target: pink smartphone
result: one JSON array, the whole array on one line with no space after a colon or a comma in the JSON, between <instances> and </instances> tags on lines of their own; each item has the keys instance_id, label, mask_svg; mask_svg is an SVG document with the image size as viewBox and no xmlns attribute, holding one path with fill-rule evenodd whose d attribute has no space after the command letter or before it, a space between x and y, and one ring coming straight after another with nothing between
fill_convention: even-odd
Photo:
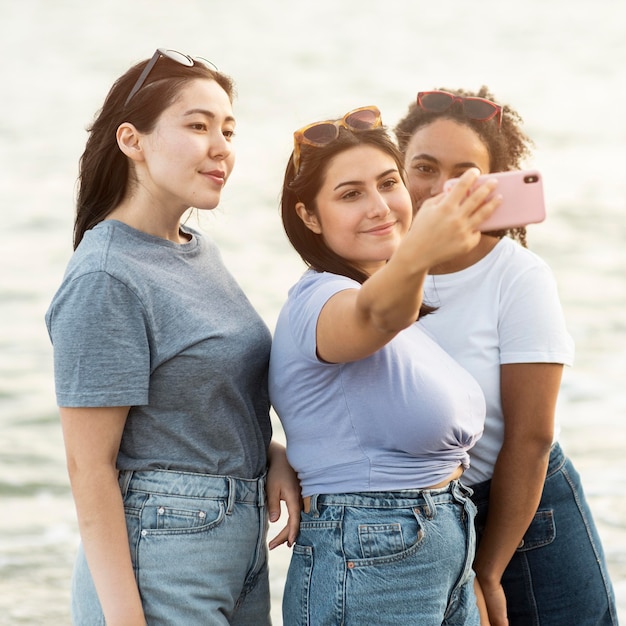
<instances>
[{"instance_id":1,"label":"pink smartphone","mask_svg":"<svg viewBox=\"0 0 626 626\"><path fill-rule=\"evenodd\" d=\"M541 174L536 170L516 170L483 175L478 178L478 183L494 177L499 181L494 193L502 194L502 201L491 216L478 227L482 232L508 229L541 222L546 218L543 186ZM447 181L444 185L444 191L448 192L459 179L455 178Z\"/></svg>"}]
</instances>

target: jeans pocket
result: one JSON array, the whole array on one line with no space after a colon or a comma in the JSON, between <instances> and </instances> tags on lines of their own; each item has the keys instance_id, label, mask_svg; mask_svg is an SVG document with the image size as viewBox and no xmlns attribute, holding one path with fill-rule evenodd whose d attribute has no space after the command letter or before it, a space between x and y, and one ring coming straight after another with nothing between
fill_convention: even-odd
<instances>
[{"instance_id":1,"label":"jeans pocket","mask_svg":"<svg viewBox=\"0 0 626 626\"><path fill-rule=\"evenodd\" d=\"M344 547L346 559L363 564L371 564L391 562L408 557L420 548L424 538L424 528L420 519L419 512L411 508L401 509L383 510L369 509L362 510L354 509L346 509L346 514L344 520Z\"/></svg>"},{"instance_id":2,"label":"jeans pocket","mask_svg":"<svg viewBox=\"0 0 626 626\"><path fill-rule=\"evenodd\" d=\"M519 552L523 552L535 549L549 544L555 540L556 532L553 509L547 510L540 510L536 513L517 550Z\"/></svg>"},{"instance_id":3,"label":"jeans pocket","mask_svg":"<svg viewBox=\"0 0 626 626\"><path fill-rule=\"evenodd\" d=\"M401 525L398 523L391 523L389 524L361 524L358 528L359 541L363 558L373 558L397 553L405 550L405 544Z\"/></svg>"},{"instance_id":4,"label":"jeans pocket","mask_svg":"<svg viewBox=\"0 0 626 626\"><path fill-rule=\"evenodd\" d=\"M185 534L203 532L216 527L223 521L225 514L225 505L222 500L193 498L187 498L158 494L149 497L143 508L141 516L141 535L168 534Z\"/></svg>"},{"instance_id":5,"label":"jeans pocket","mask_svg":"<svg viewBox=\"0 0 626 626\"><path fill-rule=\"evenodd\" d=\"M293 626L307 626L310 622L310 591L313 563L313 547L301 545L294 544L284 590L282 607L284 623Z\"/></svg>"}]
</instances>

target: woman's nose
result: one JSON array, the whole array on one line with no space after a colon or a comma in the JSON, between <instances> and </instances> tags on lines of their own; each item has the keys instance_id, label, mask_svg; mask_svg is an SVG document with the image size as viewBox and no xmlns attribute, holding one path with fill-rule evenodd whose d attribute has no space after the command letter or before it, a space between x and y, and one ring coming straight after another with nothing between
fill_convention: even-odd
<instances>
[{"instance_id":1,"label":"woman's nose","mask_svg":"<svg viewBox=\"0 0 626 626\"><path fill-rule=\"evenodd\" d=\"M447 176L439 176L433 183L431 187L431 196L439 195L444 189L444 185L448 178Z\"/></svg>"},{"instance_id":2,"label":"woman's nose","mask_svg":"<svg viewBox=\"0 0 626 626\"><path fill-rule=\"evenodd\" d=\"M372 208L371 213L376 216L384 216L386 215L391 211L388 205L380 194L376 194Z\"/></svg>"},{"instance_id":3,"label":"woman's nose","mask_svg":"<svg viewBox=\"0 0 626 626\"><path fill-rule=\"evenodd\" d=\"M230 143L223 134L220 132L215 134L212 138L211 143L209 147L209 155L213 158L221 160L227 157L231 153L232 147Z\"/></svg>"}]
</instances>

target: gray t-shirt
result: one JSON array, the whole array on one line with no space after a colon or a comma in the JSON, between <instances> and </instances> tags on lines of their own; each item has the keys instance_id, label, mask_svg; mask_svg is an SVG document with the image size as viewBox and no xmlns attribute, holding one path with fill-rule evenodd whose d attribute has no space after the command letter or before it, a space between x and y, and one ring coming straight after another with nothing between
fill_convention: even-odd
<instances>
[{"instance_id":1,"label":"gray t-shirt","mask_svg":"<svg viewBox=\"0 0 626 626\"><path fill-rule=\"evenodd\" d=\"M119 469L166 469L253 478L265 471L267 447L271 436L267 379L271 334L223 263L217 247L209 238L185 226L191 242L178 244L140 232L116 220L106 220L87 232L68 265L65 277L46 314L46 324L53 344L57 403L65 407L131 406L123 434L117 464Z\"/></svg>"}]
</instances>

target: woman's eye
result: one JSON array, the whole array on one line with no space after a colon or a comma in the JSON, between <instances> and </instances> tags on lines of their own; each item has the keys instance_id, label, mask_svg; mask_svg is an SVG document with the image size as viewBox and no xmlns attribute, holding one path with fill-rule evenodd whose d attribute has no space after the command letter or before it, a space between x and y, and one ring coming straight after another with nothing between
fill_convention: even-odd
<instances>
[{"instance_id":1,"label":"woman's eye","mask_svg":"<svg viewBox=\"0 0 626 626\"><path fill-rule=\"evenodd\" d=\"M424 164L417 164L411 168L412 170L417 172L420 174L427 174L427 175L435 173L435 169L432 166Z\"/></svg>"},{"instance_id":2,"label":"woman's eye","mask_svg":"<svg viewBox=\"0 0 626 626\"><path fill-rule=\"evenodd\" d=\"M206 124L205 124L201 122L196 122L198 123L193 123L189 126L194 130L203 131L207 128Z\"/></svg>"},{"instance_id":3,"label":"woman's eye","mask_svg":"<svg viewBox=\"0 0 626 626\"><path fill-rule=\"evenodd\" d=\"M383 182L380 186L382 189L386 189L388 190L394 188L399 182L398 180L394 179L388 179Z\"/></svg>"},{"instance_id":4,"label":"woman's eye","mask_svg":"<svg viewBox=\"0 0 626 626\"><path fill-rule=\"evenodd\" d=\"M354 199L354 198L358 197L359 193L357 190L350 190L341 195L341 199L350 200Z\"/></svg>"},{"instance_id":5,"label":"woman's eye","mask_svg":"<svg viewBox=\"0 0 626 626\"><path fill-rule=\"evenodd\" d=\"M235 131L233 130L224 130L223 133L224 137L228 139L232 139L235 135Z\"/></svg>"}]
</instances>

